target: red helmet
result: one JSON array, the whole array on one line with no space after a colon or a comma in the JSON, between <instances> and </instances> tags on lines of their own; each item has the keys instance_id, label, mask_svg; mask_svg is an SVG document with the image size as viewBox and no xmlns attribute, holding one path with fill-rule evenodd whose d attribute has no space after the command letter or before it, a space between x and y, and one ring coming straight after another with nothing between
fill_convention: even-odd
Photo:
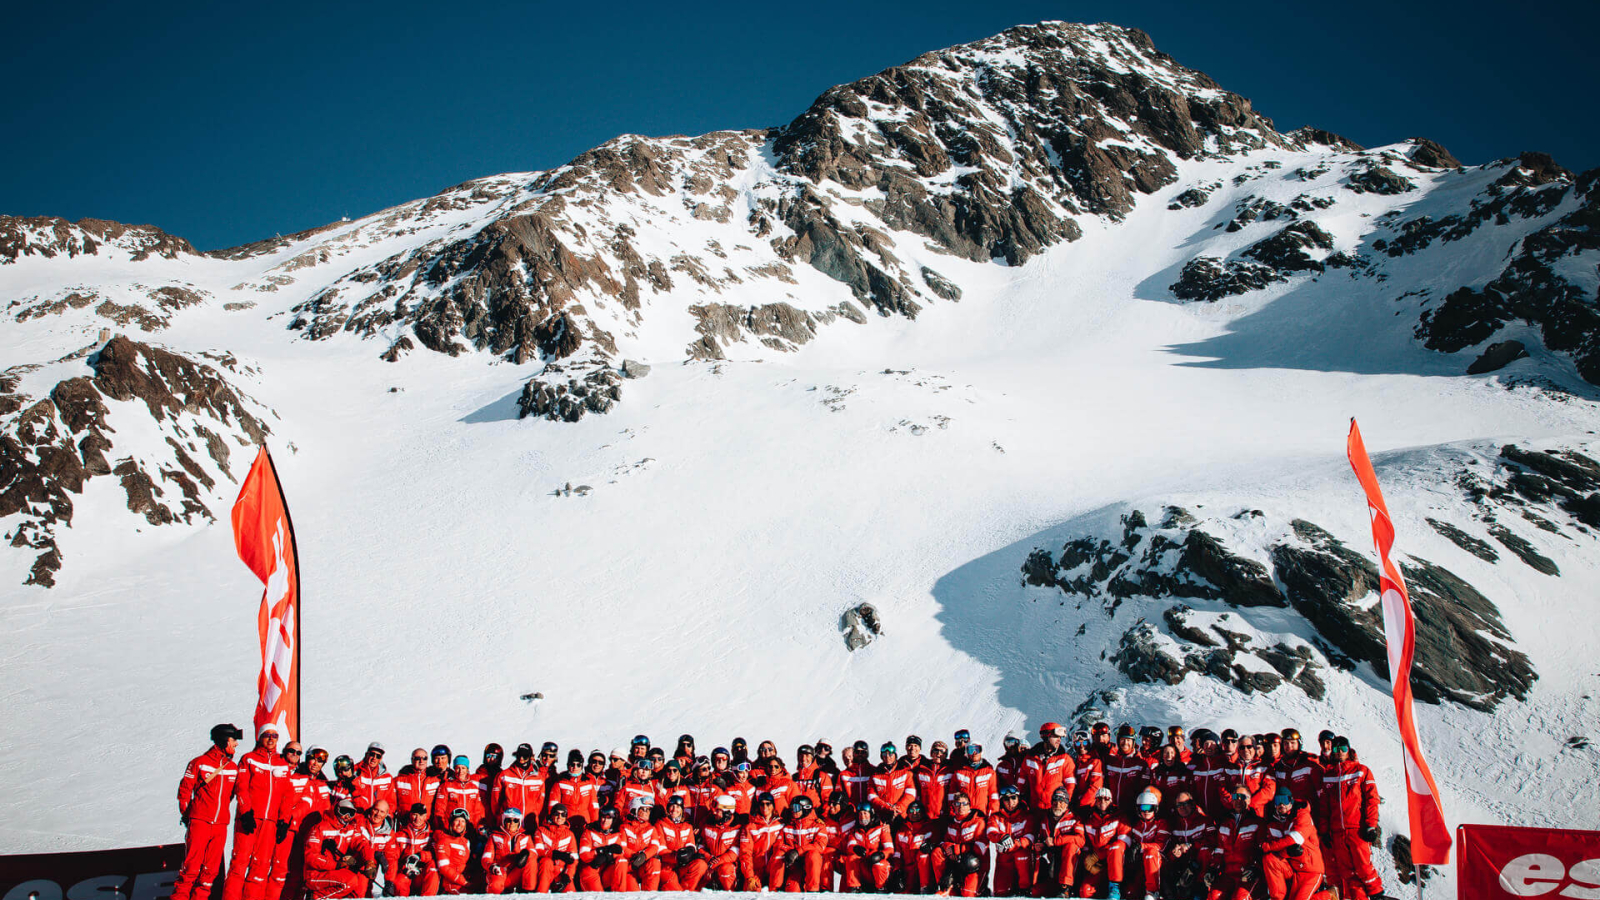
<instances>
[{"instance_id":1,"label":"red helmet","mask_svg":"<svg viewBox=\"0 0 1600 900\"><path fill-rule=\"evenodd\" d=\"M1042 737L1048 737L1052 735L1065 736L1067 730L1060 723L1054 722L1048 722L1040 727L1039 732Z\"/></svg>"}]
</instances>

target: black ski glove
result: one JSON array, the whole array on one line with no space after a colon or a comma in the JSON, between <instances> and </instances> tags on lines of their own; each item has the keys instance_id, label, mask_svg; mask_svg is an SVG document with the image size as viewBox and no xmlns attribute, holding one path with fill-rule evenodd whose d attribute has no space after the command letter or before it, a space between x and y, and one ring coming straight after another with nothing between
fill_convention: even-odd
<instances>
[{"instance_id":1,"label":"black ski glove","mask_svg":"<svg viewBox=\"0 0 1600 900\"><path fill-rule=\"evenodd\" d=\"M276 842L280 843L287 839L290 832L290 824L285 821L279 821L276 827Z\"/></svg>"},{"instance_id":2,"label":"black ski glove","mask_svg":"<svg viewBox=\"0 0 1600 900\"><path fill-rule=\"evenodd\" d=\"M1290 857L1300 857L1303 853L1303 846L1296 844L1285 849L1285 854Z\"/></svg>"},{"instance_id":3,"label":"black ski glove","mask_svg":"<svg viewBox=\"0 0 1600 900\"><path fill-rule=\"evenodd\" d=\"M551 858L565 864L571 863L574 859L573 855L565 851L557 850L551 852Z\"/></svg>"},{"instance_id":4,"label":"black ski glove","mask_svg":"<svg viewBox=\"0 0 1600 900\"><path fill-rule=\"evenodd\" d=\"M865 863L870 866L874 866L882 862L884 858L884 853L880 850L867 855L864 859Z\"/></svg>"},{"instance_id":5,"label":"black ski glove","mask_svg":"<svg viewBox=\"0 0 1600 900\"><path fill-rule=\"evenodd\" d=\"M527 864L529 856L529 849L524 849L510 857L510 864L514 867L521 867Z\"/></svg>"},{"instance_id":6,"label":"black ski glove","mask_svg":"<svg viewBox=\"0 0 1600 900\"><path fill-rule=\"evenodd\" d=\"M328 838L323 841L321 846L325 853L332 855L339 855L340 851L337 843L333 838Z\"/></svg>"},{"instance_id":7,"label":"black ski glove","mask_svg":"<svg viewBox=\"0 0 1600 900\"><path fill-rule=\"evenodd\" d=\"M795 861L799 859L799 851L790 848L784 855L783 859L786 867L794 865Z\"/></svg>"},{"instance_id":8,"label":"black ski glove","mask_svg":"<svg viewBox=\"0 0 1600 900\"><path fill-rule=\"evenodd\" d=\"M851 849L856 857L863 857L866 855L866 851L864 847L858 845Z\"/></svg>"},{"instance_id":9,"label":"black ski glove","mask_svg":"<svg viewBox=\"0 0 1600 900\"><path fill-rule=\"evenodd\" d=\"M630 864L631 868L636 869L640 868L645 865L648 859L647 854L643 851L637 851L630 859Z\"/></svg>"},{"instance_id":10,"label":"black ski glove","mask_svg":"<svg viewBox=\"0 0 1600 900\"><path fill-rule=\"evenodd\" d=\"M570 883L570 876L563 874L554 879L551 883L550 888L552 892L559 893L564 891Z\"/></svg>"},{"instance_id":11,"label":"black ski glove","mask_svg":"<svg viewBox=\"0 0 1600 900\"><path fill-rule=\"evenodd\" d=\"M676 856L676 864L681 867L687 865L694 860L696 853L695 847L689 846L685 846L678 850Z\"/></svg>"},{"instance_id":12,"label":"black ski glove","mask_svg":"<svg viewBox=\"0 0 1600 900\"><path fill-rule=\"evenodd\" d=\"M1376 844L1380 838L1381 834L1379 827L1375 826L1369 826L1360 828L1358 832L1360 838L1364 841L1370 844Z\"/></svg>"},{"instance_id":13,"label":"black ski glove","mask_svg":"<svg viewBox=\"0 0 1600 900\"><path fill-rule=\"evenodd\" d=\"M239 833L249 835L254 833L256 826L256 821L252 812L243 812L238 815L237 820L237 829Z\"/></svg>"}]
</instances>

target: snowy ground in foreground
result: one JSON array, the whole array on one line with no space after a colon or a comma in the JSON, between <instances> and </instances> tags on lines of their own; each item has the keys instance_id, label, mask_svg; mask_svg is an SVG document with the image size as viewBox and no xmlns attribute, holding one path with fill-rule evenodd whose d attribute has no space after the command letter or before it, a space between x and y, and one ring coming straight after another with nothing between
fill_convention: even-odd
<instances>
[{"instance_id":1,"label":"snowy ground in foreground","mask_svg":"<svg viewBox=\"0 0 1600 900\"><path fill-rule=\"evenodd\" d=\"M250 392L280 413L273 446L302 541L305 739L351 755L376 738L399 764L408 748L442 741L475 757L488 740L609 749L641 731L664 743L689 731L707 748L739 736L777 741L788 758L800 742L946 737L961 726L995 749L1003 732L1066 717L1103 679L1073 665L1075 621L1027 610L1017 570L1030 548L1059 545L1112 505L1141 500L1269 506L1309 519L1366 548L1364 503L1342 459L1348 417L1359 417L1401 531L1397 548L1446 563L1491 595L1541 675L1531 699L1487 716L1452 707L1419 707L1419 720L1451 820L1582 826L1576 811L1600 774L1596 755L1563 751L1567 735L1595 735L1599 628L1591 607L1600 563L1580 545L1550 548L1563 577L1528 576L1515 561L1475 565L1421 522L1442 488L1411 462L1448 443L1487 451L1505 441L1588 440L1600 423L1591 388L1565 403L1457 375L1465 362L1368 329L1375 318L1347 310L1300 310L1304 321L1281 322L1233 303L1191 308L1141 298L1168 258L1114 271L1104 231L1020 266L963 269L967 297L905 320L835 325L799 353L762 362L658 363L613 412L571 425L516 419L515 397L532 368L421 353L387 366L372 343L307 344L271 324L197 311L160 338L174 346L224 346L263 366ZM4 706L0 762L14 777L0 804L0 846L12 853L180 840L173 791L213 721L247 722L254 702L256 581L235 558L227 526L130 530L119 487L94 480L61 544L69 561L55 590L20 589L29 558L1 556ZM1387 695L1357 678L1334 679L1324 704L1289 689L1251 698L1194 676L1177 688L1136 687L1115 720L1347 732L1382 781L1385 833L1404 829L1403 793ZM886 635L852 655L837 630L841 611L864 600L880 608ZM1162 246L1163 232L1134 216L1116 244ZM1172 348L1218 346L1231 355L1207 361ZM1260 363L1287 353L1308 361L1298 369ZM592 485L589 496L555 496L565 483Z\"/></svg>"}]
</instances>

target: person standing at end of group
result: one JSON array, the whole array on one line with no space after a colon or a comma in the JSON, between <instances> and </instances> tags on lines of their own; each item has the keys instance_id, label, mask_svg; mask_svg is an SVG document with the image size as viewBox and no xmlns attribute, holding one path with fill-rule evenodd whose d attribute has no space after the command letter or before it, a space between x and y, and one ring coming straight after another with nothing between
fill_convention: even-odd
<instances>
[{"instance_id":1,"label":"person standing at end of group","mask_svg":"<svg viewBox=\"0 0 1600 900\"><path fill-rule=\"evenodd\" d=\"M1370 848L1381 836L1378 823L1379 795L1370 769L1358 761L1346 737L1336 736L1330 742L1330 761L1321 774L1322 786L1317 799L1316 824L1323 836L1328 879L1345 900L1367 900L1384 896L1382 878L1371 863Z\"/></svg>"},{"instance_id":2,"label":"person standing at end of group","mask_svg":"<svg viewBox=\"0 0 1600 900\"><path fill-rule=\"evenodd\" d=\"M189 900L195 892L203 900L210 898L213 881L221 865L227 840L229 810L235 794L239 766L232 760L243 731L231 724L217 724L210 731L212 747L188 763L179 785L177 796L181 822L186 829L185 856L179 870L172 895L175 900Z\"/></svg>"}]
</instances>

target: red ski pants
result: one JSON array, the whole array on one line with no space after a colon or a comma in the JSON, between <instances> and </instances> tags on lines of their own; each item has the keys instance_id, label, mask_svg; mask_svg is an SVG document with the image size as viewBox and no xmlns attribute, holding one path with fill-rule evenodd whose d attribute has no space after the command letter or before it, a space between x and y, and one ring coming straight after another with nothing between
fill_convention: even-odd
<instances>
[{"instance_id":1,"label":"red ski pants","mask_svg":"<svg viewBox=\"0 0 1600 900\"><path fill-rule=\"evenodd\" d=\"M979 872L968 874L959 874L952 872L951 893L965 897L976 897L982 881L982 867L980 863ZM948 858L942 847L934 850L931 857L932 873L936 882L941 885L949 868L958 864L957 860L964 854L957 854Z\"/></svg>"},{"instance_id":2,"label":"red ski pants","mask_svg":"<svg viewBox=\"0 0 1600 900\"><path fill-rule=\"evenodd\" d=\"M870 885L874 893L881 893L891 873L891 865L886 858L873 865L868 865L864 859L851 855L844 858L843 889L854 890L865 884Z\"/></svg>"},{"instance_id":3,"label":"red ski pants","mask_svg":"<svg viewBox=\"0 0 1600 900\"><path fill-rule=\"evenodd\" d=\"M1356 829L1334 829L1327 833L1326 856L1329 880L1338 890L1339 896L1345 900L1366 900L1369 896L1383 893L1383 883L1370 858L1370 845L1359 837Z\"/></svg>"},{"instance_id":4,"label":"red ski pants","mask_svg":"<svg viewBox=\"0 0 1600 900\"><path fill-rule=\"evenodd\" d=\"M1270 900L1309 900L1316 891L1323 879L1323 873L1319 872L1296 870L1278 853L1263 854L1261 869Z\"/></svg>"},{"instance_id":5,"label":"red ski pants","mask_svg":"<svg viewBox=\"0 0 1600 900\"><path fill-rule=\"evenodd\" d=\"M526 893L536 888L538 875L536 865L529 864L518 867L500 867L498 872L492 869L486 873L485 890L487 894L502 894L508 889L516 889Z\"/></svg>"},{"instance_id":6,"label":"red ski pants","mask_svg":"<svg viewBox=\"0 0 1600 900\"><path fill-rule=\"evenodd\" d=\"M821 851L811 850L801 853L793 865L786 867L783 872L783 889L788 892L816 892L822 890L823 879L828 867L826 858ZM782 868L783 860L781 855L774 854L777 866Z\"/></svg>"},{"instance_id":7,"label":"red ski pants","mask_svg":"<svg viewBox=\"0 0 1600 900\"><path fill-rule=\"evenodd\" d=\"M704 860L696 858L682 866L662 863L660 871L659 890L675 892L679 891L698 892L708 877L709 867Z\"/></svg>"},{"instance_id":8,"label":"red ski pants","mask_svg":"<svg viewBox=\"0 0 1600 900\"><path fill-rule=\"evenodd\" d=\"M1019 849L1009 851L997 852L995 861L993 893L997 896L1006 896L1031 892L1034 880L1034 853L1032 849Z\"/></svg>"},{"instance_id":9,"label":"red ski pants","mask_svg":"<svg viewBox=\"0 0 1600 900\"><path fill-rule=\"evenodd\" d=\"M922 893L924 889L934 886L937 882L932 873L931 853L917 852L909 859L902 859L900 865L905 893Z\"/></svg>"},{"instance_id":10,"label":"red ski pants","mask_svg":"<svg viewBox=\"0 0 1600 900\"><path fill-rule=\"evenodd\" d=\"M540 893L546 893L551 892L554 881L563 875L569 880L561 892L571 892L577 890L576 863L563 863L545 856L538 861L538 875L536 891Z\"/></svg>"},{"instance_id":11,"label":"red ski pants","mask_svg":"<svg viewBox=\"0 0 1600 900\"><path fill-rule=\"evenodd\" d=\"M192 895L204 900L209 900L213 882L222 863L228 835L228 822L212 824L191 820L187 828L185 857L180 867L172 895L173 900L191 900Z\"/></svg>"},{"instance_id":12,"label":"red ski pants","mask_svg":"<svg viewBox=\"0 0 1600 900\"><path fill-rule=\"evenodd\" d=\"M1080 897L1098 897L1105 893L1110 882L1122 883L1124 876L1124 845L1119 840L1106 848L1098 850L1089 850L1079 855L1080 861L1084 860L1090 852L1098 854L1101 859L1101 870L1097 873L1091 873L1086 869L1080 874L1078 884Z\"/></svg>"}]
</instances>

